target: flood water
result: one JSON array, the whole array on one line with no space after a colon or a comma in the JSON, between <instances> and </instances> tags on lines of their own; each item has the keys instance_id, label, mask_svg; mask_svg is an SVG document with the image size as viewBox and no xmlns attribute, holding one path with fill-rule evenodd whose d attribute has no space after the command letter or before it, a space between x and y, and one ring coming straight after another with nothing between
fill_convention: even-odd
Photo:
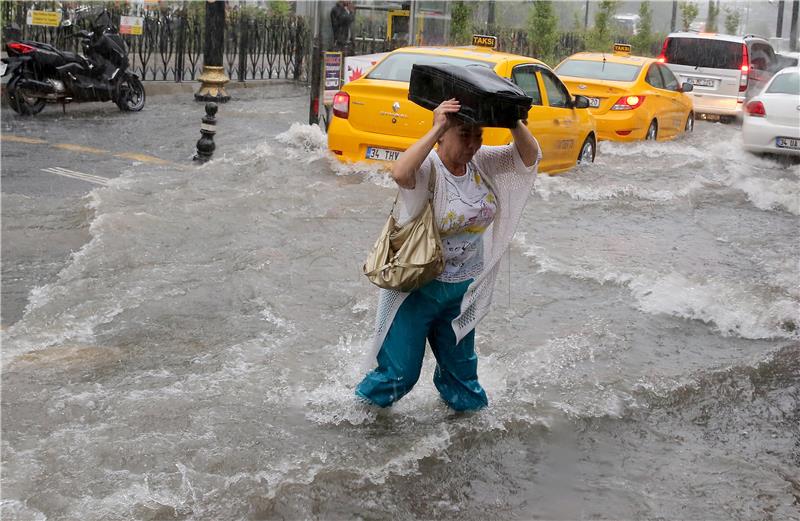
<instances>
[{"instance_id":1,"label":"flood water","mask_svg":"<svg viewBox=\"0 0 800 521\"><path fill-rule=\"evenodd\" d=\"M344 167L327 157L323 132L299 123L267 137L256 133L210 163L191 171L160 167L126 173L84 199L90 239L50 284L33 289L23 317L3 332L2 518L23 520L448 519L652 519L797 520L800 495L800 176L797 169L741 152L737 126L698 122L693 136L668 143L601 144L596 163L557 177L539 177L497 283L493 312L477 327L479 373L491 406L475 414L454 414L440 401L431 382L434 366L429 354L418 386L390 410L377 412L356 402L352 390L366 369L377 292L360 273L360 262L381 228L394 196L391 181L376 167Z\"/></svg>"}]
</instances>

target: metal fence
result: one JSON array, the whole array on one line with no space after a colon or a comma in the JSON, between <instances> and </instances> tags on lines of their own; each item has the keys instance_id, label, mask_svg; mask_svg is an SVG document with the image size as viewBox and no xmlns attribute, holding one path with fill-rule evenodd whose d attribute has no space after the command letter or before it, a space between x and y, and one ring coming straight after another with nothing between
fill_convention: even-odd
<instances>
[{"instance_id":1,"label":"metal fence","mask_svg":"<svg viewBox=\"0 0 800 521\"><path fill-rule=\"evenodd\" d=\"M224 66L229 77L237 81L276 79L280 78L308 82L309 27L304 18L290 14L276 14L264 9L237 6L228 9L226 16ZM115 24L119 27L120 15L143 17L143 35L122 35L128 46L131 69L146 80L171 81L179 82L195 80L202 70L204 42L204 3L173 2L167 6L156 9L146 9L141 5L105 4ZM26 25L26 18L28 9L62 11L62 2L6 2L0 2L3 30L3 43L9 39L23 39L49 43L60 49L78 52L79 40L73 36L77 29L90 29L91 19L72 17L64 8L62 16L76 20L75 26L64 28ZM86 4L95 9L99 4Z\"/></svg>"}]
</instances>

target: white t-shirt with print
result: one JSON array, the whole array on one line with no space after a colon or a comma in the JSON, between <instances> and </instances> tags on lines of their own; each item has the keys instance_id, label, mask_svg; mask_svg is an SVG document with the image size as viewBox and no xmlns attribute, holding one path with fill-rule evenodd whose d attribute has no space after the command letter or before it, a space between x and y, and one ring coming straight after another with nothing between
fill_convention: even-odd
<instances>
[{"instance_id":1,"label":"white t-shirt with print","mask_svg":"<svg viewBox=\"0 0 800 521\"><path fill-rule=\"evenodd\" d=\"M483 269L483 246L482 235L494 218L497 208L495 196L476 170L468 163L466 173L461 176L453 175L443 164L435 151L431 151L420 167L419 172L429 172L432 165L443 174L447 192L447 206L444 212L444 216L438 223L442 244L445 264L444 271L436 280L447 282L461 282L477 276ZM415 189L399 189L405 206L411 205L420 197L414 197L414 193L420 190L428 191L427 175L418 177ZM420 178L424 177L424 184Z\"/></svg>"}]
</instances>

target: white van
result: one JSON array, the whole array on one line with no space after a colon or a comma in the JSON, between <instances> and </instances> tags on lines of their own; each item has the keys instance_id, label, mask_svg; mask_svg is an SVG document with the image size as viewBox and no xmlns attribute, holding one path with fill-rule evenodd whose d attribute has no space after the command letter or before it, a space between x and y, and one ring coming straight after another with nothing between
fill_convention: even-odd
<instances>
[{"instance_id":1,"label":"white van","mask_svg":"<svg viewBox=\"0 0 800 521\"><path fill-rule=\"evenodd\" d=\"M677 32L669 34L664 41L659 61L666 64L681 82L689 82L695 87L690 94L697 114L713 115L728 119L741 115L744 101L758 93L780 67L773 49L766 39L750 35L742 37L712 33Z\"/></svg>"}]
</instances>

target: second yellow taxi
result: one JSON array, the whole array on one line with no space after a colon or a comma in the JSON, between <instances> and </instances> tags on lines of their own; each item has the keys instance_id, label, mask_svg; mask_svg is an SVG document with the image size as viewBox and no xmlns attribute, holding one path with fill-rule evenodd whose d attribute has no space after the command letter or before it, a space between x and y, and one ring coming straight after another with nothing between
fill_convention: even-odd
<instances>
[{"instance_id":1,"label":"second yellow taxi","mask_svg":"<svg viewBox=\"0 0 800 521\"><path fill-rule=\"evenodd\" d=\"M613 53L577 53L565 59L554 69L572 94L587 96L590 101L590 110L596 121L597 132L599 140L632 141L646 139L669 139L693 130L694 118L691 98L685 94L694 88L690 83L680 84L670 69L655 59L630 55L631 47L626 44L615 44Z\"/></svg>"},{"instance_id":2,"label":"second yellow taxi","mask_svg":"<svg viewBox=\"0 0 800 521\"><path fill-rule=\"evenodd\" d=\"M476 45L461 47L409 47L397 49L378 62L366 75L347 84L333 99L333 115L328 131L328 148L341 160L350 162L376 160L391 161L430 129L433 121L432 112L408 100L408 89L412 65L442 63L470 66L485 66L517 84L534 101L528 115L528 126L540 144L543 156L539 170L551 174L566 171L582 161L593 162L596 150L594 120L588 112L588 99L573 96L547 65L535 59L496 51L482 45L494 43L490 37L472 39ZM482 142L487 145L500 145L512 142L509 129L485 128Z\"/></svg>"}]
</instances>

